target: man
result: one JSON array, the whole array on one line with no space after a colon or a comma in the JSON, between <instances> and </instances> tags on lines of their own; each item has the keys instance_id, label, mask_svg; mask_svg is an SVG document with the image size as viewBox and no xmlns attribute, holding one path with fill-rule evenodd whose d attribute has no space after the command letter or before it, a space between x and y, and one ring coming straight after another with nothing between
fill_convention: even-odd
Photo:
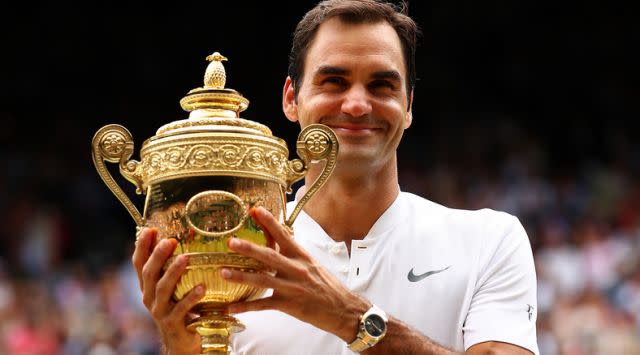
<instances>
[{"instance_id":1,"label":"man","mask_svg":"<svg viewBox=\"0 0 640 355\"><path fill-rule=\"evenodd\" d=\"M232 338L237 354L350 354L357 351L369 354L451 354L465 351L470 354L538 354L535 335L536 282L530 245L525 231L514 216L489 210L473 211L453 210L399 190L396 153L403 132L412 122L416 25L401 9L372 0L331 0L320 3L301 20L295 32L289 71L283 90L283 111L288 118L304 127L312 123L324 123L335 130L340 144L338 163L329 181L305 208L294 225L295 237L264 209L253 209L250 214L279 245L279 252L237 239L229 240L230 249L262 261L278 271L272 276L222 269L222 275L226 280L272 289L274 293L262 299L236 304L228 307L248 328ZM152 247L153 230L144 230L139 237L132 260L141 278L144 299L171 354L194 354L199 350L198 337L185 329L185 316L204 291L197 288L175 305L169 299L186 264L180 257L162 274L161 267L174 250L176 242L168 239ZM321 171L316 167L310 171L306 181L312 182Z\"/></svg>"}]
</instances>

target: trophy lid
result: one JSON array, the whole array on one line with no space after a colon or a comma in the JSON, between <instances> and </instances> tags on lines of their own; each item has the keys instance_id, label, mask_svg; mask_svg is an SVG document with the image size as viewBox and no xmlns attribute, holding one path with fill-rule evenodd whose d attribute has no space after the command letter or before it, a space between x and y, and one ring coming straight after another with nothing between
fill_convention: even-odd
<instances>
[{"instance_id":1,"label":"trophy lid","mask_svg":"<svg viewBox=\"0 0 640 355\"><path fill-rule=\"evenodd\" d=\"M184 177L222 175L255 178L273 181L288 187L292 178L299 178L300 167L297 162L294 168L289 166L287 145L285 141L272 135L271 130L265 125L249 120L240 118L239 114L248 107L249 100L235 90L226 87L226 74L222 61L228 60L217 51L205 59L210 61L204 76L204 85L189 91L180 101L182 108L190 113L189 118L172 122L161 126L154 135L143 143L141 151L141 168L137 171L134 163L125 167L123 174L143 188L158 182Z\"/></svg>"},{"instance_id":2,"label":"trophy lid","mask_svg":"<svg viewBox=\"0 0 640 355\"><path fill-rule=\"evenodd\" d=\"M187 95L179 101L181 106L185 111L190 112L188 119L175 121L161 126L156 133L156 137L191 132L215 131L220 132L240 132L268 136L272 136L271 130L266 126L256 122L240 118L239 113L247 109L250 101L237 91L229 88L225 88L226 80L226 73L222 61L228 60L217 51L205 58L210 62L205 72L203 86L189 91Z\"/></svg>"}]
</instances>

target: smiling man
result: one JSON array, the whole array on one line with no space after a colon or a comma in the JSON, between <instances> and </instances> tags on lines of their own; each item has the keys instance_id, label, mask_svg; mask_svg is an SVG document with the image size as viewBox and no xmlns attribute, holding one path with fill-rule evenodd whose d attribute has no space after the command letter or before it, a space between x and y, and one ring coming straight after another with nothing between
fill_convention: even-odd
<instances>
[{"instance_id":1,"label":"smiling man","mask_svg":"<svg viewBox=\"0 0 640 355\"><path fill-rule=\"evenodd\" d=\"M399 190L396 152L404 131L411 125L415 68L416 24L399 8L373 0L331 0L320 3L301 20L295 31L288 76L283 89L283 111L288 118L304 127L315 122L328 125L336 132L340 145L338 163L331 178L299 216L294 226L296 238L263 208L253 209L250 214L279 245L279 252L237 239L228 241L232 251L258 259L278 271L274 276L222 269L222 276L229 281L273 289L265 298L233 305L228 310L236 314L248 328L232 338L237 354L394 354L398 353L417 354L537 354L535 327L536 281L529 239L516 217L490 210L468 211L451 209ZM186 267L180 257L164 274L160 271L176 244L168 239L152 248L153 230L142 231L132 260L140 276L145 302L158 326L169 354L194 354L199 350L198 337L185 328L185 315L203 293L196 289L175 305L170 299L177 281ZM305 179L310 184L321 171L315 166Z\"/></svg>"}]
</instances>

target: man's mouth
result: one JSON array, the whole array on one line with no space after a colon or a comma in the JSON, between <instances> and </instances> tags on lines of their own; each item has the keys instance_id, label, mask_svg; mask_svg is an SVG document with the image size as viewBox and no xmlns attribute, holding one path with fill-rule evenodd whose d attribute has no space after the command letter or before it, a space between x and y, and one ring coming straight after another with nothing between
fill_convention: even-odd
<instances>
[{"instance_id":1,"label":"man's mouth","mask_svg":"<svg viewBox=\"0 0 640 355\"><path fill-rule=\"evenodd\" d=\"M375 133L380 128L375 127L362 125L352 124L339 124L331 125L330 123L329 127L339 134L356 135L369 135Z\"/></svg>"}]
</instances>

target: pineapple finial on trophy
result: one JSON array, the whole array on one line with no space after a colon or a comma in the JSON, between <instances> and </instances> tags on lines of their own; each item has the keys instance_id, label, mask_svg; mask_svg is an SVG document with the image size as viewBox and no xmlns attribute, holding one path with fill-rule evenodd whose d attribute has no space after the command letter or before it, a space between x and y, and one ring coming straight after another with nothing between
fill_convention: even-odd
<instances>
[{"instance_id":1,"label":"pineapple finial on trophy","mask_svg":"<svg viewBox=\"0 0 640 355\"><path fill-rule=\"evenodd\" d=\"M206 57L206 60L210 61L205 73L204 80L204 84L205 88L220 89L224 89L226 82L226 75L224 67L222 61L228 60L218 52L216 52Z\"/></svg>"}]
</instances>

